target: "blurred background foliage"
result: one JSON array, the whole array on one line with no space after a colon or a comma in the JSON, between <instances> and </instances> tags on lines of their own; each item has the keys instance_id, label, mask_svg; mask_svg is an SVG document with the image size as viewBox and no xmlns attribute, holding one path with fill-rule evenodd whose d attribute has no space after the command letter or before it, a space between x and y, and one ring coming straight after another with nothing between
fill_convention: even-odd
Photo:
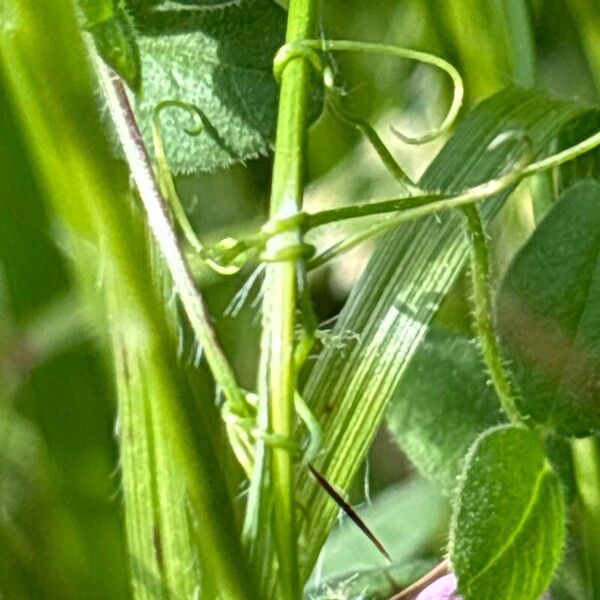
<instances>
[{"instance_id":1,"label":"blurred background foliage","mask_svg":"<svg viewBox=\"0 0 600 600\"><path fill-rule=\"evenodd\" d=\"M110 371L88 334L85 315L76 303L55 223L45 212L45 203L0 79L0 376L0 598L125 598L128 591L115 431L115 403ZM433 52L451 61L465 77L468 108L508 84L537 87L568 98L595 102L600 92L600 7L595 0L459 0L323 0L319 25L323 36L390 43ZM444 142L440 139L419 148L405 146L391 135L389 125L417 133L440 121L450 96L446 81L431 69L397 60L345 55L334 63L352 109L372 122L414 179L420 175ZM388 544L406 544L396 555L428 564L443 552L446 512L444 498L428 483L415 478L412 467L382 429L351 497L357 503L367 502L385 488L382 506L394 505L395 511L380 510L373 524L376 532L394 532ZM307 205L311 209L392 193L396 185L358 134L325 112L310 130ZM179 177L177 186L200 237L210 242L254 227L266 218L271 160L267 157L221 172ZM259 331L256 288L239 312L230 308L249 273L224 280L198 267L198 279L208 300L227 351L244 386L254 388ZM367 244L311 277L312 293L319 319L325 323L335 317L373 249ZM498 277L533 225L532 188L547 185L542 177L523 184L495 222L493 234L495 272ZM376 568L382 560L360 546L361 535L346 525L334 532L312 581L316 586L324 575L341 576L345 570ZM467 334L470 328L465 282L459 280L438 315L437 321ZM507 7L513 3L525 9L524 18L515 24ZM328 238L347 234L349 225L327 229ZM194 362L193 347L184 359Z\"/></svg>"}]
</instances>

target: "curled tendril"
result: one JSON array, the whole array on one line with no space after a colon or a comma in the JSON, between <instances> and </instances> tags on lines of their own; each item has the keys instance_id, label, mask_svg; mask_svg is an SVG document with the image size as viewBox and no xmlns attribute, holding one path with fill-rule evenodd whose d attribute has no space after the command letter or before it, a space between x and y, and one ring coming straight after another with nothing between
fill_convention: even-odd
<instances>
[{"instance_id":1,"label":"curled tendril","mask_svg":"<svg viewBox=\"0 0 600 600\"><path fill-rule=\"evenodd\" d=\"M154 109L152 117L152 134L154 149L157 165L157 176L161 190L170 205L173 215L187 241L195 252L199 254L205 264L221 275L233 275L241 269L240 265L232 264L223 265L210 256L207 250L197 237L190 223L177 192L171 174L161 133L161 120L162 112L167 109L176 108L188 112L191 117L199 119L194 127L184 129L185 133L192 136L199 135L204 129L208 121L207 117L199 107L185 101L174 99L169 99L159 102ZM230 239L219 242L224 250L231 248L232 243L226 244Z\"/></svg>"},{"instance_id":2,"label":"curled tendril","mask_svg":"<svg viewBox=\"0 0 600 600\"><path fill-rule=\"evenodd\" d=\"M411 60L427 64L442 70L450 77L453 85L453 98L448 111L440 126L420 136L409 136L392 127L394 134L406 143L413 144L422 144L433 140L448 130L455 121L463 101L464 93L464 84L458 71L448 62L434 55L393 45L343 40L326 40L309 39L288 43L281 47L274 58L274 77L279 81L284 70L291 60L301 57L310 62L319 74L323 75L327 72L317 52L351 52L367 54L376 54Z\"/></svg>"}]
</instances>

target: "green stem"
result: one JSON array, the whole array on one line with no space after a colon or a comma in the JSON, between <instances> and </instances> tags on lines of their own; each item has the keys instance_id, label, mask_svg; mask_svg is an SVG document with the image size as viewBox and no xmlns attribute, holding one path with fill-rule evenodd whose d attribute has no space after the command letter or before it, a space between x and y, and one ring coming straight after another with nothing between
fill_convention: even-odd
<instances>
[{"instance_id":1,"label":"green stem","mask_svg":"<svg viewBox=\"0 0 600 600\"><path fill-rule=\"evenodd\" d=\"M99 331L105 334L113 350L111 357L117 376L121 415L120 440L126 454L123 463L124 502L136 598L159 598L194 569L194 557L199 549L203 590L218 590L223 597L242 600L255 597L238 538L232 504L217 454L210 440L209 422L190 420L184 405L192 400L177 358L176 341L166 320L162 292L158 289L147 240L139 219L133 219L127 197L125 169L113 159L110 145L100 128L91 75L71 2L39 3L29 0L12 0L0 45L0 61L53 213L63 226L80 285L87 301L98 307ZM188 509L200 524L201 531L185 557L171 555L162 533L172 510L183 516L192 530ZM176 506L165 504L169 483L183 481ZM169 468L157 473L155 442L164 449ZM138 420L130 420L127 409L135 409ZM136 445L140 452L126 453ZM143 419L142 410L147 410L149 419ZM152 421L160 424L160 429L153 428ZM146 450L139 446L147 438ZM150 490L154 484L162 490Z\"/></svg>"},{"instance_id":2,"label":"green stem","mask_svg":"<svg viewBox=\"0 0 600 600\"><path fill-rule=\"evenodd\" d=\"M524 0L500 0L504 14L504 28L506 44L505 43L514 83L524 88L532 88L535 83L535 48L527 4Z\"/></svg>"},{"instance_id":3,"label":"green stem","mask_svg":"<svg viewBox=\"0 0 600 600\"><path fill-rule=\"evenodd\" d=\"M572 441L572 450L581 514L585 544L586 562L591 595L590 600L600 600L600 447L599 440L593 437Z\"/></svg>"},{"instance_id":4,"label":"green stem","mask_svg":"<svg viewBox=\"0 0 600 600\"><path fill-rule=\"evenodd\" d=\"M260 371L266 379L259 387L261 394L260 402L268 406L269 425L272 433L283 438L291 438L293 434L295 382L294 343L298 259L292 256L284 260L273 260L266 269L262 346ZM303 57L297 57L288 61L282 73L270 209L270 217L273 221L293 215L301 211L304 188L304 180L307 116L311 67ZM297 534L294 495L293 455L286 449L270 446L268 450L271 473L271 493L273 504L273 531L278 562L278 596L284 600L295 600L301 596L298 563ZM314 30L315 0L290 0L286 39L288 43L310 37ZM267 243L266 252L276 259L277 254L302 243L301 228L293 228L273 236Z\"/></svg>"},{"instance_id":5,"label":"green stem","mask_svg":"<svg viewBox=\"0 0 600 600\"><path fill-rule=\"evenodd\" d=\"M478 208L472 204L461 208L465 216L472 245L471 254L471 268L473 303L475 322L485 363L492 382L505 412L512 422L520 422L521 418L515 404L515 394L510 380L504 368L503 361L493 322L491 293L489 277L489 254L487 240Z\"/></svg>"},{"instance_id":6,"label":"green stem","mask_svg":"<svg viewBox=\"0 0 600 600\"><path fill-rule=\"evenodd\" d=\"M215 332L209 313L203 298L197 289L184 253L181 248L170 219L168 210L156 179L122 80L101 63L98 64L104 90L114 123L140 196L148 217L148 223L169 270L175 286L193 330L203 350L216 382L235 411L241 415L247 416L247 409L245 400Z\"/></svg>"}]
</instances>

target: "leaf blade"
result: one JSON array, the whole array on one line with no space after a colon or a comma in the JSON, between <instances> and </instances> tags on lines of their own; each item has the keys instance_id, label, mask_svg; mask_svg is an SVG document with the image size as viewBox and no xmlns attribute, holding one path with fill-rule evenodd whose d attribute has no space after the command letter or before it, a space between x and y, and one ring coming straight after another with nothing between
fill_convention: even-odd
<instances>
[{"instance_id":1,"label":"leaf blade","mask_svg":"<svg viewBox=\"0 0 600 600\"><path fill-rule=\"evenodd\" d=\"M304 394L320 419L323 430L323 444L326 449L336 448L336 454L326 453L318 465L328 480L342 488L348 487L364 456L382 418L386 404L416 348L421 343L433 314L466 260L468 247L458 215L448 214L438 220L430 218L402 226L383 239L338 319L333 334L352 331L359 340L344 353L334 348L326 348L319 357L305 387ZM488 99L467 117L427 171L420 184L428 189L461 190L497 174L506 163L507 154L485 152L491 141L501 132L514 129L525 131L531 138L536 148L543 149L565 124L585 112L585 108L575 104L550 100L540 93L509 88ZM305 527L304 564L310 570L336 511L303 476L298 484L300 501L310 508L311 516ZM486 203L484 214L489 221L508 193Z\"/></svg>"},{"instance_id":2,"label":"leaf blade","mask_svg":"<svg viewBox=\"0 0 600 600\"><path fill-rule=\"evenodd\" d=\"M189 173L200 170L211 171L266 154L272 145L277 111L278 89L272 71L272 57L284 40L285 12L270 0L257 1L216 11L196 10L157 10L139 15L138 21L143 93L137 99L136 112L147 146L152 147L152 117L155 106L164 100L181 100L197 106L206 116L209 125L199 136L190 136L184 131L192 126L188 112L173 110L165 111L161 119L165 150L170 165L175 173Z\"/></svg>"},{"instance_id":3,"label":"leaf blade","mask_svg":"<svg viewBox=\"0 0 600 600\"><path fill-rule=\"evenodd\" d=\"M520 426L501 426L487 431L478 438L467 457L452 522L449 550L451 562L459 582L459 590L466 600L475 599L498 598L504 600L537 600L547 587L562 554L565 520L563 499L559 480L546 459L540 437L535 433ZM536 555L533 565L525 559Z\"/></svg>"},{"instance_id":4,"label":"leaf blade","mask_svg":"<svg viewBox=\"0 0 600 600\"><path fill-rule=\"evenodd\" d=\"M600 383L600 323L595 316L600 302L600 184L588 181L573 186L563 194L516 256L508 269L497 298L497 315L498 329L509 357L511 370L521 392L517 402L524 414L535 422L551 427L561 434L580 437L600 430L600 406L596 391Z\"/></svg>"},{"instance_id":5,"label":"leaf blade","mask_svg":"<svg viewBox=\"0 0 600 600\"><path fill-rule=\"evenodd\" d=\"M495 391L488 383L488 379L475 339L445 331L440 328L432 328L410 363L390 402L386 414L386 424L404 451L421 472L441 485L446 492L454 491L464 456L479 434L490 427L505 422Z\"/></svg>"}]
</instances>

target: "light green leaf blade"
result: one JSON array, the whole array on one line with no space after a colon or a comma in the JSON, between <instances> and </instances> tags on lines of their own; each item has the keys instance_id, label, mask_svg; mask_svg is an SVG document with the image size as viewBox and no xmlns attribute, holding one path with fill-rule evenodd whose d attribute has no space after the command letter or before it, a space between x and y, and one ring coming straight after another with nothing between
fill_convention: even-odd
<instances>
[{"instance_id":1,"label":"light green leaf blade","mask_svg":"<svg viewBox=\"0 0 600 600\"><path fill-rule=\"evenodd\" d=\"M497 297L497 322L510 362L511 371L520 389L518 404L521 411L536 422L552 428L564 435L585 436L600 429L600 298L600 183L584 182L572 187L564 193L511 263Z\"/></svg>"},{"instance_id":2,"label":"light green leaf blade","mask_svg":"<svg viewBox=\"0 0 600 600\"><path fill-rule=\"evenodd\" d=\"M432 328L415 354L391 400L386 415L386 424L404 451L421 472L441 485L446 492L454 491L464 456L478 435L490 427L505 422L495 390L488 384L488 377L475 339L437 328Z\"/></svg>"},{"instance_id":3,"label":"light green leaf blade","mask_svg":"<svg viewBox=\"0 0 600 600\"><path fill-rule=\"evenodd\" d=\"M137 114L147 146L152 149L151 121L154 109L160 101L178 99L195 105L205 114L208 123L199 135L191 136L184 131L197 125L188 112L174 108L162 112L162 134L170 167L177 173L188 173L200 170L210 171L265 154L271 147L274 136L278 94L278 88L272 73L272 58L284 40L285 12L270 0L257 0L243 5L216 11L192 10L182 7L178 10L157 9L142 15L137 19L142 67L142 93L137 100Z\"/></svg>"},{"instance_id":4,"label":"light green leaf blade","mask_svg":"<svg viewBox=\"0 0 600 600\"><path fill-rule=\"evenodd\" d=\"M415 350L421 342L441 300L460 271L468 255L468 244L459 214L445 214L440 219L428 218L402 226L383 239L337 321L334 334L354 333L357 339L343 349L327 348L320 354L303 392L322 422L325 453L317 465L329 480L343 489L349 486L382 419L386 405ZM466 118L427 171L420 184L426 188L459 190L496 174L506 165L507 157L500 148L493 152L484 151L500 132L517 129L527 132L539 152L546 152L548 144L566 123L587 110L579 105L551 100L539 93L509 89L495 95L483 103ZM300 501L308 507L310 517L304 527L306 538L302 549L305 569L309 572L335 515L336 507L306 476L298 482ZM493 215L507 194L487 203L484 212L487 220Z\"/></svg>"},{"instance_id":5,"label":"light green leaf blade","mask_svg":"<svg viewBox=\"0 0 600 600\"><path fill-rule=\"evenodd\" d=\"M451 527L449 554L452 566L459 580L459 591L466 600L538 600L550 583L554 571L561 557L564 543L565 511L560 483L546 458L540 437L533 431L517 426L503 426L486 431L476 442L466 460Z\"/></svg>"}]
</instances>

